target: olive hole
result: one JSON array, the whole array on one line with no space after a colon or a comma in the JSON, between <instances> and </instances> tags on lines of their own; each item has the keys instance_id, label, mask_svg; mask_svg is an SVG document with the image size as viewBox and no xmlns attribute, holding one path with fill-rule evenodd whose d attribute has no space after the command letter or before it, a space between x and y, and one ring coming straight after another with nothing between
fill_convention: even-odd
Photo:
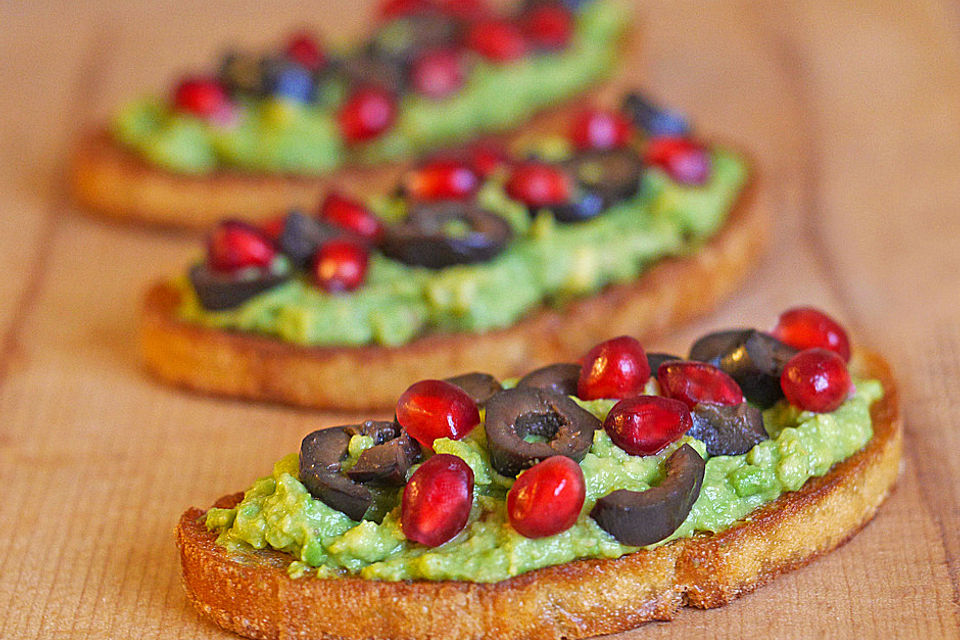
<instances>
[{"instance_id":1,"label":"olive hole","mask_svg":"<svg viewBox=\"0 0 960 640\"><path fill-rule=\"evenodd\" d=\"M519 437L528 441L528 442L537 440L527 440L528 437L538 437L548 440L554 438L559 430L565 423L564 418L559 414L555 412L541 413L530 412L524 413L517 417L514 424Z\"/></svg>"}]
</instances>

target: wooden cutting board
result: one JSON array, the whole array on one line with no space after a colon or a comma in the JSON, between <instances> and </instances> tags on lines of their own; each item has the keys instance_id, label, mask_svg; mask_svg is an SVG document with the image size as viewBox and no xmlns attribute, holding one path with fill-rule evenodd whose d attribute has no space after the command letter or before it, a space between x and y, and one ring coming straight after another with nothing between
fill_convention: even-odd
<instances>
[{"instance_id":1,"label":"wooden cutting board","mask_svg":"<svg viewBox=\"0 0 960 640\"><path fill-rule=\"evenodd\" d=\"M705 135L730 140L755 152L762 181L762 204L777 215L773 248L744 292L707 319L649 347L680 350L701 331L737 324L769 326L782 308L801 301L825 307L848 324L857 340L887 353L901 378L906 415L906 457L899 488L870 525L840 550L720 610L683 612L673 623L647 625L622 637L959 637L960 431L953 416L960 394L960 9L948 0L824 3L808 0L790 3L681 0L636 3L645 38L642 53L628 61L632 78L669 104L685 106ZM118 0L0 4L0 298L0 519L6 549L0 556L0 638L231 638L194 614L181 591L172 531L177 516L187 505L202 505L249 482L313 429L352 418L204 398L159 387L143 376L133 347L138 291L159 272L172 273L198 249L191 240L78 217L64 197L63 161L81 126L103 117L121 100L145 88L161 88L182 70L201 66L227 42L265 43L293 25L318 22L332 39L349 37L370 13L350 0L331 0L314 4L238 2L132 4Z\"/></svg>"}]
</instances>

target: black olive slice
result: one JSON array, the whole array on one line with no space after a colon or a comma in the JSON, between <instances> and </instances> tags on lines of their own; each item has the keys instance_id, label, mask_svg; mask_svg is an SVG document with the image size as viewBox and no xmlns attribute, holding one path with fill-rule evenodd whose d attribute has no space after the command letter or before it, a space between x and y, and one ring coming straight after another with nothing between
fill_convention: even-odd
<instances>
[{"instance_id":1,"label":"black olive slice","mask_svg":"<svg viewBox=\"0 0 960 640\"><path fill-rule=\"evenodd\" d=\"M534 388L569 396L576 396L579 378L581 370L581 365L574 363L557 363L540 368L529 373L518 381L517 388Z\"/></svg>"},{"instance_id":2,"label":"black olive slice","mask_svg":"<svg viewBox=\"0 0 960 640\"><path fill-rule=\"evenodd\" d=\"M345 427L333 427L313 432L305 437L301 444L299 467L299 478L312 496L357 521L361 520L374 500L368 488L341 474L341 463L348 455L348 447L351 436Z\"/></svg>"},{"instance_id":3,"label":"black olive slice","mask_svg":"<svg viewBox=\"0 0 960 640\"><path fill-rule=\"evenodd\" d=\"M787 361L797 353L796 349L785 344L768 334L754 330L741 330L711 334L697 341L691 350L691 359L705 361L725 371L739 384L747 400L763 408L768 408L783 397L780 381L780 376Z\"/></svg>"},{"instance_id":4,"label":"black olive slice","mask_svg":"<svg viewBox=\"0 0 960 640\"><path fill-rule=\"evenodd\" d=\"M213 311L226 310L240 305L249 299L286 281L290 274L277 274L267 271L263 271L251 278L219 273L209 268L206 263L198 263L191 267L188 274L191 283L203 308Z\"/></svg>"},{"instance_id":5,"label":"black olive slice","mask_svg":"<svg viewBox=\"0 0 960 640\"><path fill-rule=\"evenodd\" d=\"M579 188L574 194L571 201L560 204L552 205L548 207L557 221L563 223L572 223L585 221L594 218L605 210L608 206L603 197L596 193Z\"/></svg>"},{"instance_id":6,"label":"black olive slice","mask_svg":"<svg viewBox=\"0 0 960 640\"><path fill-rule=\"evenodd\" d=\"M586 191L597 194L603 201L605 208L632 197L638 193L644 168L642 160L635 150L628 148L608 150L598 150L579 153L565 163L577 183Z\"/></svg>"},{"instance_id":7,"label":"black olive slice","mask_svg":"<svg viewBox=\"0 0 960 640\"><path fill-rule=\"evenodd\" d=\"M407 264L437 269L457 264L466 264L487 261L499 254L513 236L512 227L503 217L469 203L457 202L443 202L415 207L403 222L386 229L380 248L385 255Z\"/></svg>"},{"instance_id":8,"label":"black olive slice","mask_svg":"<svg viewBox=\"0 0 960 640\"><path fill-rule=\"evenodd\" d=\"M345 235L344 231L335 226L304 214L298 211L293 211L286 216L282 230L278 240L278 245L282 252L290 258L291 262L300 268L305 268L313 257L319 245L331 239Z\"/></svg>"},{"instance_id":9,"label":"black olive slice","mask_svg":"<svg viewBox=\"0 0 960 640\"><path fill-rule=\"evenodd\" d=\"M426 12L418 14L410 15L397 18L383 25L374 35L369 46L370 52L404 65L409 64L421 54L427 51L445 48L455 43L459 33L459 26L456 20L449 16L438 12Z\"/></svg>"},{"instance_id":10,"label":"black olive slice","mask_svg":"<svg viewBox=\"0 0 960 640\"><path fill-rule=\"evenodd\" d=\"M228 92L235 96L263 96L268 90L277 61L267 58L238 51L231 51L223 56L218 72L218 77Z\"/></svg>"},{"instance_id":11,"label":"black olive slice","mask_svg":"<svg viewBox=\"0 0 960 640\"><path fill-rule=\"evenodd\" d=\"M691 412L693 426L686 434L705 442L707 453L713 456L720 455L738 455L745 454L757 444L769 438L764 426L762 412L757 408L747 403L736 405L721 405L709 403L698 403Z\"/></svg>"},{"instance_id":12,"label":"black olive slice","mask_svg":"<svg viewBox=\"0 0 960 640\"><path fill-rule=\"evenodd\" d=\"M678 360L683 360L679 357L671 354L658 352L647 352L647 358L652 377L656 378L659 367L663 362Z\"/></svg>"},{"instance_id":13,"label":"black olive slice","mask_svg":"<svg viewBox=\"0 0 960 640\"><path fill-rule=\"evenodd\" d=\"M382 443L377 444L361 453L355 465L347 471L348 477L356 482L374 482L394 486L401 486L405 484L407 472L412 465L419 460L421 451L419 444L406 433L402 433Z\"/></svg>"},{"instance_id":14,"label":"black olive slice","mask_svg":"<svg viewBox=\"0 0 960 640\"><path fill-rule=\"evenodd\" d=\"M467 393L471 398L479 407L484 405L488 399L498 392L502 390L502 385L495 377L489 374L476 372L451 377L444 380L455 385Z\"/></svg>"},{"instance_id":15,"label":"black olive slice","mask_svg":"<svg viewBox=\"0 0 960 640\"><path fill-rule=\"evenodd\" d=\"M514 388L497 393L487 401L485 424L491 464L502 475L513 477L523 470L546 458L556 455L563 455L578 462L583 459L592 444L594 431L601 426L599 420L566 396L534 388ZM547 440L538 442L527 442L526 436L539 436Z\"/></svg>"},{"instance_id":16,"label":"black olive slice","mask_svg":"<svg viewBox=\"0 0 960 640\"><path fill-rule=\"evenodd\" d=\"M700 493L705 469L705 461L690 445L684 444L668 458L665 464L666 476L658 486L642 491L618 490L598 499L590 515L602 528L623 544L634 546L643 546L655 543L669 536L683 523Z\"/></svg>"},{"instance_id":17,"label":"black olive slice","mask_svg":"<svg viewBox=\"0 0 960 640\"><path fill-rule=\"evenodd\" d=\"M375 86L394 94L401 94L405 89L407 82L407 73L402 63L397 60L372 51L367 51L345 59L343 63L342 70L348 84L353 87L364 86Z\"/></svg>"}]
</instances>

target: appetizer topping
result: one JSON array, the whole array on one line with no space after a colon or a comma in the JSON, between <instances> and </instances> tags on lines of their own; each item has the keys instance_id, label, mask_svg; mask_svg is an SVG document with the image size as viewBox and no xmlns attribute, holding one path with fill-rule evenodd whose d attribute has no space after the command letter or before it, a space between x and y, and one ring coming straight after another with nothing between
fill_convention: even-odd
<instances>
[{"instance_id":1,"label":"appetizer topping","mask_svg":"<svg viewBox=\"0 0 960 640\"><path fill-rule=\"evenodd\" d=\"M275 246L261 230L247 223L236 220L227 220L216 226L207 238L207 262L210 268L216 272L229 274L239 270L253 267L261 269L267 268L273 261L277 254Z\"/></svg>"},{"instance_id":2,"label":"appetizer topping","mask_svg":"<svg viewBox=\"0 0 960 640\"><path fill-rule=\"evenodd\" d=\"M467 37L467 46L480 55L493 62L505 63L517 60L525 56L528 49L528 42L522 30L513 22L503 19L489 19L477 23L470 28Z\"/></svg>"},{"instance_id":3,"label":"appetizer topping","mask_svg":"<svg viewBox=\"0 0 960 640\"><path fill-rule=\"evenodd\" d=\"M570 138L576 148L583 150L592 149L599 149L604 150L624 147L628 144L632 135L631 123L622 115L615 111L600 109L589 109L581 112L574 117L570 134Z\"/></svg>"},{"instance_id":4,"label":"appetizer topping","mask_svg":"<svg viewBox=\"0 0 960 640\"><path fill-rule=\"evenodd\" d=\"M571 11L560 2L546 2L536 4L525 12L521 18L522 29L532 47L539 50L555 50L564 48L570 41L574 27L574 20Z\"/></svg>"},{"instance_id":5,"label":"appetizer topping","mask_svg":"<svg viewBox=\"0 0 960 640\"><path fill-rule=\"evenodd\" d=\"M426 449L432 450L433 442L439 438L448 438L458 440L464 437L481 422L477 405L463 389L449 382L438 380L424 380L411 385L399 398L396 409L396 421L416 440Z\"/></svg>"},{"instance_id":6,"label":"appetizer topping","mask_svg":"<svg viewBox=\"0 0 960 640\"><path fill-rule=\"evenodd\" d=\"M394 422L379 422L367 421L359 434L373 437L375 445L361 452L356 462L347 472L347 476L354 481L363 483L374 482L391 486L403 486L406 482L408 469L420 459L421 449L418 443L414 440Z\"/></svg>"},{"instance_id":7,"label":"appetizer topping","mask_svg":"<svg viewBox=\"0 0 960 640\"><path fill-rule=\"evenodd\" d=\"M274 62L262 57L241 52L230 52L223 57L217 75L217 79L229 94L235 96L262 96L266 94L270 86Z\"/></svg>"},{"instance_id":8,"label":"appetizer topping","mask_svg":"<svg viewBox=\"0 0 960 640\"><path fill-rule=\"evenodd\" d=\"M269 91L274 97L300 103L308 103L313 101L315 97L315 87L313 75L311 71L295 63L281 64L275 74Z\"/></svg>"},{"instance_id":9,"label":"appetizer topping","mask_svg":"<svg viewBox=\"0 0 960 640\"><path fill-rule=\"evenodd\" d=\"M294 211L281 219L279 233L277 237L277 244L282 252L288 257L293 264L302 269L307 268L313 259L319 246L328 241L345 235L342 229L333 225L305 215L298 211Z\"/></svg>"},{"instance_id":10,"label":"appetizer topping","mask_svg":"<svg viewBox=\"0 0 960 640\"><path fill-rule=\"evenodd\" d=\"M402 223L386 229L381 247L384 254L406 264L438 269L457 264L466 264L490 260L503 250L513 235L512 227L503 217L472 204L452 201L416 206Z\"/></svg>"},{"instance_id":11,"label":"appetizer topping","mask_svg":"<svg viewBox=\"0 0 960 640\"><path fill-rule=\"evenodd\" d=\"M383 233L383 225L379 218L360 202L336 192L330 192L321 204L319 212L321 220L351 232L360 238L373 244L379 241Z\"/></svg>"},{"instance_id":12,"label":"appetizer topping","mask_svg":"<svg viewBox=\"0 0 960 640\"><path fill-rule=\"evenodd\" d=\"M216 119L228 114L231 108L230 101L224 88L216 79L201 77L188 77L179 83L175 89L173 101L176 108L187 113L206 119Z\"/></svg>"},{"instance_id":13,"label":"appetizer topping","mask_svg":"<svg viewBox=\"0 0 960 640\"><path fill-rule=\"evenodd\" d=\"M638 92L628 92L624 98L622 106L622 110L635 126L642 130L650 137L683 137L688 135L690 130L689 124L682 114L656 106L648 99Z\"/></svg>"},{"instance_id":14,"label":"appetizer topping","mask_svg":"<svg viewBox=\"0 0 960 640\"><path fill-rule=\"evenodd\" d=\"M716 367L702 362L668 361L659 366L657 378L664 395L681 401L691 409L702 402L730 405L740 404L744 399L741 389L731 377Z\"/></svg>"},{"instance_id":15,"label":"appetizer topping","mask_svg":"<svg viewBox=\"0 0 960 640\"><path fill-rule=\"evenodd\" d=\"M666 476L658 486L642 491L617 490L598 499L590 514L600 527L624 544L635 546L642 546L655 543L669 536L683 523L700 493L705 471L705 461L690 445L684 444L665 462Z\"/></svg>"},{"instance_id":16,"label":"appetizer topping","mask_svg":"<svg viewBox=\"0 0 960 640\"><path fill-rule=\"evenodd\" d=\"M598 202L598 208L594 215L618 203L633 197L638 193L644 168L640 157L631 149L613 149L581 152L565 163L583 193L594 196ZM563 212L558 213L558 207L554 207L555 216L561 221L565 221Z\"/></svg>"},{"instance_id":17,"label":"appetizer topping","mask_svg":"<svg viewBox=\"0 0 960 640\"><path fill-rule=\"evenodd\" d=\"M438 159L429 162L407 173L403 181L403 191L413 199L424 201L451 200L460 200L470 198L476 191L480 182L479 177L471 165L464 161L455 159Z\"/></svg>"},{"instance_id":18,"label":"appetizer topping","mask_svg":"<svg viewBox=\"0 0 960 640\"><path fill-rule=\"evenodd\" d=\"M574 363L557 363L532 371L519 380L516 387L537 389L569 396L576 396L581 369L581 365Z\"/></svg>"},{"instance_id":19,"label":"appetizer topping","mask_svg":"<svg viewBox=\"0 0 960 640\"><path fill-rule=\"evenodd\" d=\"M426 52L444 48L456 43L460 26L453 17L440 12L432 11L401 17L383 26L375 35L370 45L370 52L374 55L394 61L404 68Z\"/></svg>"},{"instance_id":20,"label":"appetizer topping","mask_svg":"<svg viewBox=\"0 0 960 640\"><path fill-rule=\"evenodd\" d=\"M542 461L520 474L506 496L506 510L511 525L522 535L528 538L539 538L553 535L567 530L576 522L585 501L585 479L579 464L564 456L555 456Z\"/></svg>"},{"instance_id":21,"label":"appetizer topping","mask_svg":"<svg viewBox=\"0 0 960 640\"><path fill-rule=\"evenodd\" d=\"M684 403L677 400L657 396L641 395L620 400L608 413L603 424L604 429L616 445L633 455L651 455L657 453L687 432L692 426L690 411Z\"/></svg>"},{"instance_id":22,"label":"appetizer topping","mask_svg":"<svg viewBox=\"0 0 960 640\"><path fill-rule=\"evenodd\" d=\"M400 60L375 51L367 50L359 55L348 58L343 64L343 73L346 77L347 85L355 87L374 87L386 92L392 96L399 95L405 91L407 84L407 74L404 67L404 63Z\"/></svg>"},{"instance_id":23,"label":"appetizer topping","mask_svg":"<svg viewBox=\"0 0 960 640\"><path fill-rule=\"evenodd\" d=\"M428 11L434 8L434 4L429 0L383 0L379 5L378 15L381 20L389 21L403 16L415 14Z\"/></svg>"},{"instance_id":24,"label":"appetizer topping","mask_svg":"<svg viewBox=\"0 0 960 640\"><path fill-rule=\"evenodd\" d=\"M510 197L525 204L533 211L540 208L566 204L571 200L573 186L569 175L559 167L536 161L531 161L516 166L512 171L506 184L506 191Z\"/></svg>"},{"instance_id":25,"label":"appetizer topping","mask_svg":"<svg viewBox=\"0 0 960 640\"><path fill-rule=\"evenodd\" d=\"M503 388L500 382L493 376L489 374L476 372L451 377L444 380L454 385L466 392L478 407L483 407L489 398L498 392Z\"/></svg>"},{"instance_id":26,"label":"appetizer topping","mask_svg":"<svg viewBox=\"0 0 960 640\"><path fill-rule=\"evenodd\" d=\"M396 101L393 95L382 88L371 86L355 90L348 98L341 108L338 114L338 120L342 135L348 143L355 143L369 140L377 136L391 126L396 116Z\"/></svg>"},{"instance_id":27,"label":"appetizer topping","mask_svg":"<svg viewBox=\"0 0 960 640\"><path fill-rule=\"evenodd\" d=\"M621 336L601 343L589 350L582 360L582 368L578 382L578 397L585 400L602 398L619 399L641 394L650 376L650 370L644 350L637 340L628 336Z\"/></svg>"},{"instance_id":28,"label":"appetizer topping","mask_svg":"<svg viewBox=\"0 0 960 640\"><path fill-rule=\"evenodd\" d=\"M232 273L225 273L211 269L208 264L200 263L191 267L188 273L189 280L200 302L204 308L211 310L222 310L235 307L258 295L279 285L287 280L289 276L285 273L276 273L266 270L259 270L241 277Z\"/></svg>"},{"instance_id":29,"label":"appetizer topping","mask_svg":"<svg viewBox=\"0 0 960 640\"><path fill-rule=\"evenodd\" d=\"M561 455L580 462L592 444L594 431L600 427L599 419L566 396L534 388L517 388L500 391L486 402L485 426L491 465L503 476L514 477L522 470L552 456Z\"/></svg>"},{"instance_id":30,"label":"appetizer topping","mask_svg":"<svg viewBox=\"0 0 960 640\"><path fill-rule=\"evenodd\" d=\"M355 241L348 239L334 239L323 243L318 249L313 261L313 272L316 283L323 290L329 292L347 292L358 288L364 281L368 267L369 255L367 248Z\"/></svg>"},{"instance_id":31,"label":"appetizer topping","mask_svg":"<svg viewBox=\"0 0 960 640\"><path fill-rule=\"evenodd\" d=\"M660 365L667 361L680 360L683 359L678 356L666 353L656 352L647 352L646 354L648 363L652 377L656 378Z\"/></svg>"},{"instance_id":32,"label":"appetizer topping","mask_svg":"<svg viewBox=\"0 0 960 640\"><path fill-rule=\"evenodd\" d=\"M710 456L721 455L729 456L745 454L758 443L769 438L763 424L763 416L758 408L747 403L736 405L725 405L705 403L695 405L691 413L693 426L686 434L705 443L707 452Z\"/></svg>"},{"instance_id":33,"label":"appetizer topping","mask_svg":"<svg viewBox=\"0 0 960 640\"><path fill-rule=\"evenodd\" d=\"M489 142L480 142L470 145L467 149L466 155L470 164L479 177L484 178L488 178L501 168L506 166L508 162L507 154L505 150L502 146Z\"/></svg>"},{"instance_id":34,"label":"appetizer topping","mask_svg":"<svg viewBox=\"0 0 960 640\"><path fill-rule=\"evenodd\" d=\"M284 51L287 58L309 71L318 71L326 62L325 54L316 35L306 31L300 31L292 35L288 40Z\"/></svg>"},{"instance_id":35,"label":"appetizer topping","mask_svg":"<svg viewBox=\"0 0 960 640\"><path fill-rule=\"evenodd\" d=\"M474 472L460 457L448 454L438 454L423 463L412 475L404 490L401 507L401 524L405 538L430 547L439 546L457 535L466 526L473 500Z\"/></svg>"},{"instance_id":36,"label":"appetizer topping","mask_svg":"<svg viewBox=\"0 0 960 640\"><path fill-rule=\"evenodd\" d=\"M851 353L849 341L846 333L842 326L824 312L812 307L796 307L787 310L780 315L777 323L772 332L775 337L798 350L802 350L817 347L827 349L836 352L845 362L849 362Z\"/></svg>"},{"instance_id":37,"label":"appetizer topping","mask_svg":"<svg viewBox=\"0 0 960 640\"><path fill-rule=\"evenodd\" d=\"M443 98L459 90L465 82L464 62L459 51L447 48L425 53L413 62L411 73L411 82L416 91L430 98L437 99Z\"/></svg>"},{"instance_id":38,"label":"appetizer topping","mask_svg":"<svg viewBox=\"0 0 960 640\"><path fill-rule=\"evenodd\" d=\"M843 358L833 351L821 348L813 348L802 351L789 360L784 369L781 378L781 385L788 401L801 409L821 413L830 412L838 408L850 393L852 383Z\"/></svg>"},{"instance_id":39,"label":"appetizer topping","mask_svg":"<svg viewBox=\"0 0 960 640\"><path fill-rule=\"evenodd\" d=\"M358 521L362 519L373 502L373 497L369 489L362 484L354 481L341 473L341 463L348 458L349 443L353 434L348 431L350 427L334 427L316 431L305 437L301 444L299 463L299 479L314 498Z\"/></svg>"},{"instance_id":40,"label":"appetizer topping","mask_svg":"<svg viewBox=\"0 0 960 640\"><path fill-rule=\"evenodd\" d=\"M645 154L645 161L649 164L661 168L674 180L681 184L698 186L706 183L711 173L711 158L707 150L701 145L687 138L675 137L658 137L650 139Z\"/></svg>"}]
</instances>

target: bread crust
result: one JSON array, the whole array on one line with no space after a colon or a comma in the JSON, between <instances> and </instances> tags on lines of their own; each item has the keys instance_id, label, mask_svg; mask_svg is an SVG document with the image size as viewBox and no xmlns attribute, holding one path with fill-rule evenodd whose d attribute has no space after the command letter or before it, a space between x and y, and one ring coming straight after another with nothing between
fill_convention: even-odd
<instances>
[{"instance_id":1,"label":"bread crust","mask_svg":"<svg viewBox=\"0 0 960 640\"><path fill-rule=\"evenodd\" d=\"M485 371L503 379L545 364L575 360L598 341L624 333L646 339L712 309L738 286L762 252L768 232L768 219L754 204L754 183L744 189L724 226L711 240L690 255L662 260L631 283L611 286L599 294L569 303L561 309L541 308L508 328L482 333L434 333L398 347L371 345L355 347L305 347L258 335L207 328L179 320L176 315L180 293L167 283L152 284L143 300L140 327L140 347L148 370L161 380L199 392L309 407L355 410L391 407L410 382L426 378L443 378L470 371Z\"/></svg>"},{"instance_id":2,"label":"bread crust","mask_svg":"<svg viewBox=\"0 0 960 640\"><path fill-rule=\"evenodd\" d=\"M880 355L860 351L855 356L854 368L860 374L882 380L886 395L871 408L875 434L866 446L823 476L809 480L799 491L786 493L720 534L701 534L615 559L582 560L537 570L500 582L487 584L447 581L376 582L355 578L337 579L289 579L285 569L292 557L275 551L258 551L235 555L218 546L203 522L204 511L193 508L183 514L176 531L187 597L201 612L222 627L252 638L271 640L302 638L350 640L363 638L434 639L497 638L501 640L570 640L631 629L648 620L671 620L683 605L702 608L719 607L843 544L870 520L897 480L902 446L902 430L898 393L889 367ZM222 498L216 506L230 506L242 499L242 493Z\"/></svg>"}]
</instances>

